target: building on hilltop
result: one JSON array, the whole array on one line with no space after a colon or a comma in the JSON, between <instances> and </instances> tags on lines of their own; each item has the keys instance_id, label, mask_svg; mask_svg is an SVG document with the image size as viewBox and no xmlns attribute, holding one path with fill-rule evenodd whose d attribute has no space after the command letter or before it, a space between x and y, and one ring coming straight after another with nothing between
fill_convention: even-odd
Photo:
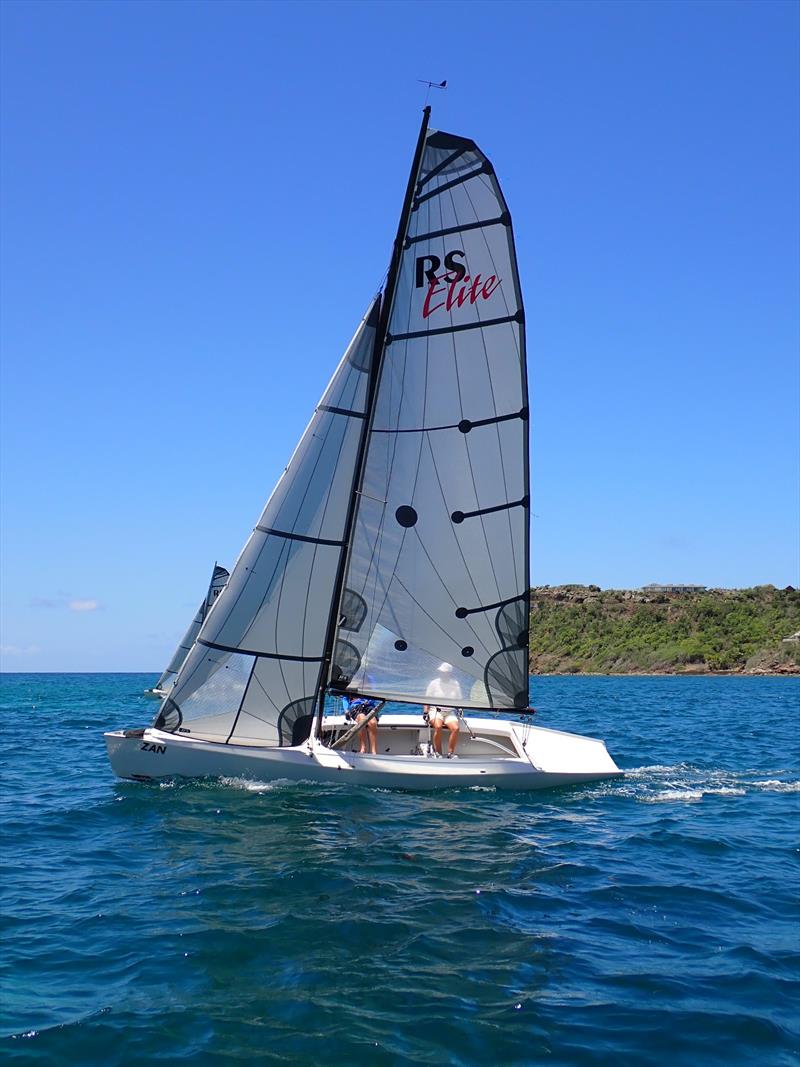
<instances>
[{"instance_id":1,"label":"building on hilltop","mask_svg":"<svg viewBox=\"0 0 800 1067\"><path fill-rule=\"evenodd\" d=\"M705 591L707 587L703 585L688 585L672 584L664 585L656 583L651 583L642 587L642 591L650 593L697 593Z\"/></svg>"}]
</instances>

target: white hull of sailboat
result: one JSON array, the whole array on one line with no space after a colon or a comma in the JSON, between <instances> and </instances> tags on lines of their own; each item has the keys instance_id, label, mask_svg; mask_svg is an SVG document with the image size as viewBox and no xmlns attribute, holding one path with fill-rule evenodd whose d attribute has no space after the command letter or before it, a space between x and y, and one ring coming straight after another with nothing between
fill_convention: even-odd
<instances>
[{"instance_id":1,"label":"white hull of sailboat","mask_svg":"<svg viewBox=\"0 0 800 1067\"><path fill-rule=\"evenodd\" d=\"M307 742L295 747L262 747L216 743L155 730L110 732L105 735L113 772L121 778L143 781L179 777L227 777L264 781L279 780L346 783L369 787L420 790L432 790L479 786L513 790L533 790L621 777L621 773L601 740L507 721L468 720L459 742L460 757L452 761L431 756L427 728L411 717L399 715L382 719L379 734L379 755L332 749L317 742Z\"/></svg>"}]
</instances>

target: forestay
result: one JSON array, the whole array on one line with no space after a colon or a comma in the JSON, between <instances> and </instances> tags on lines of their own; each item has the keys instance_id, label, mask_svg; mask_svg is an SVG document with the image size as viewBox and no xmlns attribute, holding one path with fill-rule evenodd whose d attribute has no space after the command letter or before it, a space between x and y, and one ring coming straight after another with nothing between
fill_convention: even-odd
<instances>
[{"instance_id":1,"label":"forestay","mask_svg":"<svg viewBox=\"0 0 800 1067\"><path fill-rule=\"evenodd\" d=\"M443 662L452 665L447 685L440 689L435 703L476 707L519 708L527 706L529 551L528 409L523 310L509 213L490 163L472 141L433 131L427 136L390 314L371 419L352 544L341 601L332 680L334 686L399 701L425 702L430 684Z\"/></svg>"},{"instance_id":2,"label":"forestay","mask_svg":"<svg viewBox=\"0 0 800 1067\"><path fill-rule=\"evenodd\" d=\"M163 704L155 725L213 741L273 745L290 744L307 735L321 678L330 611L344 546L348 506L352 496L365 424L369 374L374 350L380 298L376 298L345 354L258 523L238 559L226 587L206 621L169 697Z\"/></svg>"},{"instance_id":3,"label":"forestay","mask_svg":"<svg viewBox=\"0 0 800 1067\"><path fill-rule=\"evenodd\" d=\"M154 688L159 690L168 691L173 684L200 631L203 621L227 582L230 573L225 568L215 564L207 593L168 665L160 677Z\"/></svg>"}]
</instances>

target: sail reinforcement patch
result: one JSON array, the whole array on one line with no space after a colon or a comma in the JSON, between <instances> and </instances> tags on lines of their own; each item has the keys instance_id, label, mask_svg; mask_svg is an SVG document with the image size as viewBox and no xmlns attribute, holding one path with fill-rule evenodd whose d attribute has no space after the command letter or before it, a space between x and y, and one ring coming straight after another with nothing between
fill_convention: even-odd
<instances>
[{"instance_id":1,"label":"sail reinforcement patch","mask_svg":"<svg viewBox=\"0 0 800 1067\"><path fill-rule=\"evenodd\" d=\"M406 505L399 506L395 513L396 520L402 527L407 528L413 527L418 522L418 515L416 511L413 507Z\"/></svg>"}]
</instances>

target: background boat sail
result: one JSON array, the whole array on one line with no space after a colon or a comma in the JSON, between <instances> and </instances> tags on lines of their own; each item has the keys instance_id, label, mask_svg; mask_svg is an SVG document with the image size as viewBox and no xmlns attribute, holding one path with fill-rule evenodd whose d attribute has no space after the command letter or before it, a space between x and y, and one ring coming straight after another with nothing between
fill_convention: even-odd
<instances>
[{"instance_id":1,"label":"background boat sail","mask_svg":"<svg viewBox=\"0 0 800 1067\"><path fill-rule=\"evenodd\" d=\"M600 741L530 727L507 714L528 708L529 537L528 402L523 308L509 213L490 162L471 140L428 129L426 107L384 291L373 300L285 470L150 730L106 735L114 771L128 777L215 773L250 768L262 776L328 779L344 769L367 784L431 787L492 781L517 788L611 776L620 773ZM421 755L424 727L419 710L382 718L380 757L331 750L339 720L324 713L326 694L344 692L421 705L441 663L451 664L455 687L436 703L507 713L505 718L468 720L459 764L440 764ZM536 734L536 758L528 749Z\"/></svg>"},{"instance_id":2,"label":"background boat sail","mask_svg":"<svg viewBox=\"0 0 800 1067\"><path fill-rule=\"evenodd\" d=\"M162 699L166 696L174 683L182 665L193 646L205 618L227 582L230 572L215 562L207 592L186 632L182 638L167 666L152 689L145 690L145 695L158 697Z\"/></svg>"}]
</instances>

